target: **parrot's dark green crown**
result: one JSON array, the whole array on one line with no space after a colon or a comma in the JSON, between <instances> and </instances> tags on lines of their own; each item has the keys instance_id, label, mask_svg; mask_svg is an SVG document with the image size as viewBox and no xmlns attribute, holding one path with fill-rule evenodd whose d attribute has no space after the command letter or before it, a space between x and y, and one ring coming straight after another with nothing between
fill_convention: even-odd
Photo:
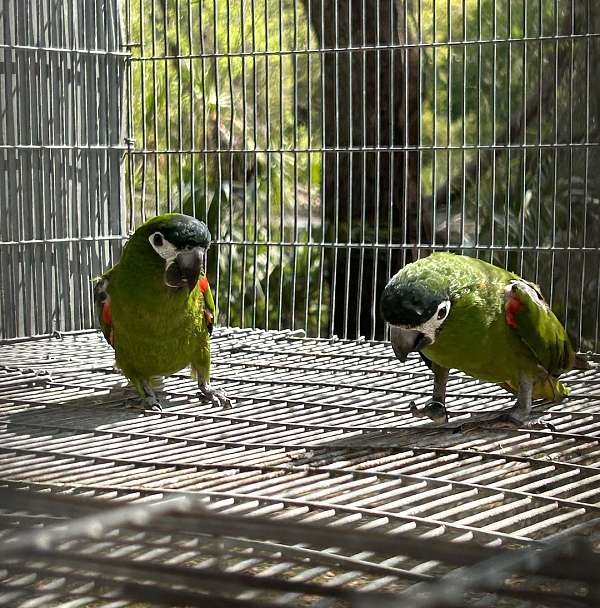
<instances>
[{"instance_id":1,"label":"parrot's dark green crown","mask_svg":"<svg viewBox=\"0 0 600 608\"><path fill-rule=\"evenodd\" d=\"M417 327L433 317L441 303L450 299L448 294L434 292L427 286L416 283L405 284L392 279L384 289L381 300L381 313L384 320L392 325L404 327Z\"/></svg>"},{"instance_id":2,"label":"parrot's dark green crown","mask_svg":"<svg viewBox=\"0 0 600 608\"><path fill-rule=\"evenodd\" d=\"M211 235L209 230L205 223L190 216L175 213L159 216L148 222L143 226L149 235L155 232L160 232L167 241L171 243L178 249L192 248L200 246L206 249L209 247L211 240Z\"/></svg>"}]
</instances>

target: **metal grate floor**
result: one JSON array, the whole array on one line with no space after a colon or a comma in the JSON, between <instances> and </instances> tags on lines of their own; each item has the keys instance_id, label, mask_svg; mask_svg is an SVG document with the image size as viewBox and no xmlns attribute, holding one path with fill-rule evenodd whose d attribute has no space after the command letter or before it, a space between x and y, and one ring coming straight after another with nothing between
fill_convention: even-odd
<instances>
[{"instance_id":1,"label":"metal grate floor","mask_svg":"<svg viewBox=\"0 0 600 608\"><path fill-rule=\"evenodd\" d=\"M494 582L497 594L473 575L458 598L446 594L436 603L428 603L417 593L421 587L475 562L449 558L432 543L430 558L407 552L378 551L381 535L409 535L421 542L448 541L454 546L518 550L545 547L545 541L574 528L583 530L595 549L600 533L600 370L569 373L566 379L573 392L564 403L545 407L557 432L488 429L484 417L511 404L512 397L500 389L457 374L452 377L447 404L457 431L437 429L408 413L409 400L427 401L432 377L416 356L401 366L388 344L305 339L294 333L220 329L214 337L213 382L227 391L235 406L227 411L200 403L187 372L168 378L163 386L168 407L161 413L137 411L135 393L113 366L112 350L96 332L0 345L0 478L4 487L37 490L43 494L91 497L121 503L148 504L183 493L195 493L203 506L195 519L222 516L220 532L137 525L116 527L101 540L71 540L67 547L90 560L107 556L137 564L176 565L213 574L200 595L211 593L225 606L311 605L488 606L593 606L600 600L588 583L570 581L567 586L525 578ZM173 605L173 597L126 594L96 561L79 570L65 553L62 561L19 562L0 567L0 603L23 606L140 606L134 601ZM59 522L49 505L18 509L0 503L0 541L10 530ZM223 544L221 536L249 516L288 523L298 542L271 530L253 537L240 530L234 541ZM342 529L338 544L318 543L301 527L316 524ZM348 529L377 535L364 538L364 552L351 545ZM183 605L202 605L190 594ZM104 572L102 582L94 579L93 572Z\"/></svg>"}]
</instances>

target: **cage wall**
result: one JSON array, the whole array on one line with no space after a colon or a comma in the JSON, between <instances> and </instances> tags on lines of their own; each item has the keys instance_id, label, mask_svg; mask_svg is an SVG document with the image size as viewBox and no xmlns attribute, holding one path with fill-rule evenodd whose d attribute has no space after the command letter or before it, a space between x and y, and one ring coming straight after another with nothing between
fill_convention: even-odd
<instances>
[{"instance_id":1,"label":"cage wall","mask_svg":"<svg viewBox=\"0 0 600 608\"><path fill-rule=\"evenodd\" d=\"M598 95L600 10L591 0L324 0L124 0L21 3L11 0L2 7L2 156L0 210L1 333L3 337L93 327L90 279L114 261L126 232L154 213L176 209L206 219L214 236L209 272L217 295L221 324L307 330L310 335L385 338L376 300L389 276L405 263L438 248L482 256L538 282L579 348L598 350L600 242ZM121 106L121 86L128 91Z\"/></svg>"},{"instance_id":2,"label":"cage wall","mask_svg":"<svg viewBox=\"0 0 600 608\"><path fill-rule=\"evenodd\" d=\"M122 223L122 159L124 147L121 124L121 100L126 52L121 49L116 0L76 0L72 2L49 0L5 0L0 8L0 339L93 327L91 292L91 280L113 260L121 245Z\"/></svg>"},{"instance_id":3,"label":"cage wall","mask_svg":"<svg viewBox=\"0 0 600 608\"><path fill-rule=\"evenodd\" d=\"M126 29L132 48L129 77L129 130L135 146L128 159L129 225L159 210L179 209L207 220L215 238L211 270L217 289L221 324L303 329L314 335L385 337L376 299L390 276L403 264L433 250L451 250L491 260L538 282L580 348L598 349L598 282L600 240L598 102L593 83L600 77L600 8L588 0L373 0L209 0L199 3L183 0L127 0Z\"/></svg>"}]
</instances>

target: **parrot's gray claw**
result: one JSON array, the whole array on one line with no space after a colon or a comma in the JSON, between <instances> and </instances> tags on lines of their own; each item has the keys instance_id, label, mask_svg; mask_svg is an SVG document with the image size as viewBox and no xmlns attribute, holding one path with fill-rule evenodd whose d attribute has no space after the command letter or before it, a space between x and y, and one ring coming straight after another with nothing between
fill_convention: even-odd
<instances>
[{"instance_id":1,"label":"parrot's gray claw","mask_svg":"<svg viewBox=\"0 0 600 608\"><path fill-rule=\"evenodd\" d=\"M552 432L556 432L556 427L550 422L543 417L531 418L522 418L515 414L508 413L497 418L500 422L518 429L531 430L547 430Z\"/></svg>"},{"instance_id":2,"label":"parrot's gray claw","mask_svg":"<svg viewBox=\"0 0 600 608\"><path fill-rule=\"evenodd\" d=\"M215 391L212 396L211 399L214 404L223 408L228 409L232 407L232 403L230 399L226 395L223 391Z\"/></svg>"},{"instance_id":3,"label":"parrot's gray claw","mask_svg":"<svg viewBox=\"0 0 600 608\"><path fill-rule=\"evenodd\" d=\"M214 389L207 383L202 381L199 385L198 395L200 399L211 402L215 406L227 409L232 407L231 401L222 390Z\"/></svg>"},{"instance_id":4,"label":"parrot's gray claw","mask_svg":"<svg viewBox=\"0 0 600 608\"><path fill-rule=\"evenodd\" d=\"M554 424L547 420L542 417L530 419L524 423L522 428L533 430L545 430L553 432L556 432L556 428Z\"/></svg>"},{"instance_id":5,"label":"parrot's gray claw","mask_svg":"<svg viewBox=\"0 0 600 608\"><path fill-rule=\"evenodd\" d=\"M537 417L531 416L531 406L522 406L522 401L518 400L512 408L499 417L503 422L511 424L515 427L526 430L548 430L552 432L556 431L555 426L546 419L549 417Z\"/></svg>"},{"instance_id":6,"label":"parrot's gray claw","mask_svg":"<svg viewBox=\"0 0 600 608\"><path fill-rule=\"evenodd\" d=\"M156 394L156 393L152 385L148 379L144 379L141 384L141 388L140 392L143 396L142 401L142 405L144 410L148 410L160 412L163 410L162 405Z\"/></svg>"},{"instance_id":7,"label":"parrot's gray claw","mask_svg":"<svg viewBox=\"0 0 600 608\"><path fill-rule=\"evenodd\" d=\"M159 400L155 397L147 397L142 400L143 409L146 410L161 412L164 410Z\"/></svg>"},{"instance_id":8,"label":"parrot's gray claw","mask_svg":"<svg viewBox=\"0 0 600 608\"><path fill-rule=\"evenodd\" d=\"M542 417L534 418L528 418L522 419L517 416L507 414L506 416L507 420L513 423L518 428L530 431L550 431L555 432L556 428L552 423Z\"/></svg>"},{"instance_id":9,"label":"parrot's gray claw","mask_svg":"<svg viewBox=\"0 0 600 608\"><path fill-rule=\"evenodd\" d=\"M432 420L436 424L444 424L448 422L448 414L445 405L438 401L431 400L419 408L414 401L411 401L409 407L411 414L416 417L422 418L426 417Z\"/></svg>"}]
</instances>

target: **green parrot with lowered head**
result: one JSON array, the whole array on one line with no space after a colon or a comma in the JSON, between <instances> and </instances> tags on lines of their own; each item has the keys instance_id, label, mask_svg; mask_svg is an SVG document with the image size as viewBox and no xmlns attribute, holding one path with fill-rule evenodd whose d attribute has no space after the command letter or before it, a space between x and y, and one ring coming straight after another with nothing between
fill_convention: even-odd
<instances>
[{"instance_id":1,"label":"green parrot with lowered head","mask_svg":"<svg viewBox=\"0 0 600 608\"><path fill-rule=\"evenodd\" d=\"M153 378L170 375L189 365L197 377L200 396L221 407L230 407L230 401L223 392L213 389L210 384L211 346L210 342L215 312L215 305L205 273L205 257L212 237L205 223L187 215L171 213L152 218L138 228L125 245L120 261L100 277L94 288L95 307L103 334L115 351L117 365L138 391L146 409L162 410L161 405L152 385Z\"/></svg>"},{"instance_id":2,"label":"green parrot with lowered head","mask_svg":"<svg viewBox=\"0 0 600 608\"><path fill-rule=\"evenodd\" d=\"M544 299L538 287L515 274L479 259L448 253L434 253L402 268L387 284L381 298L381 312L385 321L390 324L390 337L394 353L403 362L410 352L418 351L434 373L433 399L420 411L411 403L412 414L420 415L424 413L437 422L447 421L445 405L446 387L450 368L455 368L479 379L499 384L517 395L517 403L503 418L514 425L530 428L547 426L543 421L529 418L533 399L559 401L568 394L568 389L558 379L561 374L575 367L586 368L586 361L575 354L565 330Z\"/></svg>"}]
</instances>

